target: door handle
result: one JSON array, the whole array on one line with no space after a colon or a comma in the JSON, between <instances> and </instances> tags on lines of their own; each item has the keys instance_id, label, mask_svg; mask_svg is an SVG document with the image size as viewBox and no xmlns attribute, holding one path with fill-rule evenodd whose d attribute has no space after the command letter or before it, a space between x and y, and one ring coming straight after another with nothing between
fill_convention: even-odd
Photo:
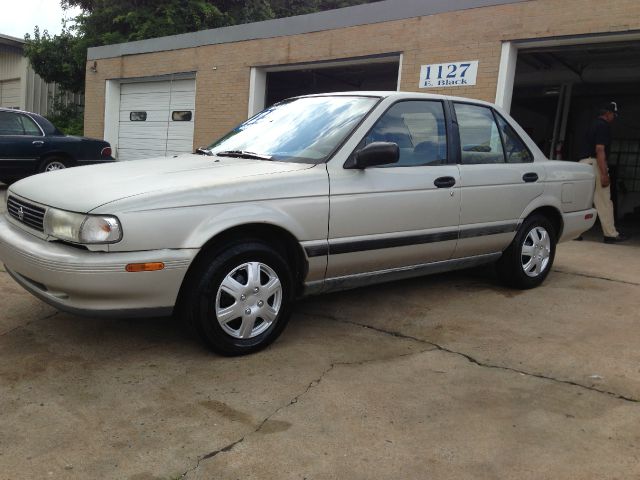
<instances>
[{"instance_id":1,"label":"door handle","mask_svg":"<svg viewBox=\"0 0 640 480\"><path fill-rule=\"evenodd\" d=\"M37 140L39 141L34 141L33 140L32 145L36 146L40 146L44 145L44 141L41 141Z\"/></svg>"},{"instance_id":2,"label":"door handle","mask_svg":"<svg viewBox=\"0 0 640 480\"><path fill-rule=\"evenodd\" d=\"M530 183L531 182L535 182L537 181L539 177L538 177L537 173L533 172L527 172L529 173L525 173L522 178L524 182Z\"/></svg>"},{"instance_id":3,"label":"door handle","mask_svg":"<svg viewBox=\"0 0 640 480\"><path fill-rule=\"evenodd\" d=\"M448 188L454 186L456 182L455 178L448 176L444 176L446 177L440 177L434 180L434 185L438 188Z\"/></svg>"}]
</instances>

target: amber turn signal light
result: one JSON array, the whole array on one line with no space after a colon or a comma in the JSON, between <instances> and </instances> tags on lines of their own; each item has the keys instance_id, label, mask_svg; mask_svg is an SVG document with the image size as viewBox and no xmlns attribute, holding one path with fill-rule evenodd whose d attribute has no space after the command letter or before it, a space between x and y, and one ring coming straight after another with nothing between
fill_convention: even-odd
<instances>
[{"instance_id":1,"label":"amber turn signal light","mask_svg":"<svg viewBox=\"0 0 640 480\"><path fill-rule=\"evenodd\" d=\"M127 272L135 272L156 271L161 270L165 267L164 263L160 262L149 262L147 263L136 263L128 264L125 268Z\"/></svg>"}]
</instances>

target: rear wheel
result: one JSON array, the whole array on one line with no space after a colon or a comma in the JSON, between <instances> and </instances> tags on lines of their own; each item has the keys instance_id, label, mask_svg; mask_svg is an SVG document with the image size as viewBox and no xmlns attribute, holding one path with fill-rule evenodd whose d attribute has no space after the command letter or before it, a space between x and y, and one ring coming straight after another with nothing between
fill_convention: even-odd
<instances>
[{"instance_id":1,"label":"rear wheel","mask_svg":"<svg viewBox=\"0 0 640 480\"><path fill-rule=\"evenodd\" d=\"M241 355L258 351L273 342L282 332L288 321L293 294L293 284L291 272L282 255L270 246L257 240L248 240L235 242L202 258L194 273L192 287L187 295L185 308L192 328L209 348L222 355Z\"/></svg>"},{"instance_id":2,"label":"rear wheel","mask_svg":"<svg viewBox=\"0 0 640 480\"><path fill-rule=\"evenodd\" d=\"M39 172L47 172L59 170L63 169L68 168L68 161L58 157L51 157L45 159L42 163L39 169Z\"/></svg>"},{"instance_id":3,"label":"rear wheel","mask_svg":"<svg viewBox=\"0 0 640 480\"><path fill-rule=\"evenodd\" d=\"M534 214L524 221L514 239L497 263L498 271L501 280L509 286L521 289L528 289L540 285L545 279L551 270L555 256L556 242L556 233L550 221L544 215Z\"/></svg>"}]
</instances>

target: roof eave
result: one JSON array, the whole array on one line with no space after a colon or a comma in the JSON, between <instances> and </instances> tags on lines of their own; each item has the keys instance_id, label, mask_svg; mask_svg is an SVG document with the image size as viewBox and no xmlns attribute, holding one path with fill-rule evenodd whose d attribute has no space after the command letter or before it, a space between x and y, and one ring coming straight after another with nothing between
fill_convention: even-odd
<instances>
[{"instance_id":1,"label":"roof eave","mask_svg":"<svg viewBox=\"0 0 640 480\"><path fill-rule=\"evenodd\" d=\"M210 45L287 36L359 26L433 15L449 12L507 4L526 2L531 0L450 0L446 2L439 0L385 0L315 13L201 31L132 42L88 48L88 57L89 61L122 56L176 50Z\"/></svg>"}]
</instances>

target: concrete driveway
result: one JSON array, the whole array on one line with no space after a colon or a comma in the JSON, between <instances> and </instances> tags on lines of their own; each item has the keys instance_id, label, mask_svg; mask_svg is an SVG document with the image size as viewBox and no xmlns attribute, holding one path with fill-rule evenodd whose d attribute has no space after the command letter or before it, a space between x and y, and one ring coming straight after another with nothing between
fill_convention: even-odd
<instances>
[{"instance_id":1,"label":"concrete driveway","mask_svg":"<svg viewBox=\"0 0 640 480\"><path fill-rule=\"evenodd\" d=\"M488 270L458 272L307 299L299 302L286 333L268 350L245 358L223 359L202 349L171 319L131 320L100 320L59 313L23 291L4 272L0 272L0 479L424 479L627 479L640 477L640 251L638 242L614 246L587 240L560 245L554 270L542 288L523 292L501 288Z\"/></svg>"}]
</instances>

